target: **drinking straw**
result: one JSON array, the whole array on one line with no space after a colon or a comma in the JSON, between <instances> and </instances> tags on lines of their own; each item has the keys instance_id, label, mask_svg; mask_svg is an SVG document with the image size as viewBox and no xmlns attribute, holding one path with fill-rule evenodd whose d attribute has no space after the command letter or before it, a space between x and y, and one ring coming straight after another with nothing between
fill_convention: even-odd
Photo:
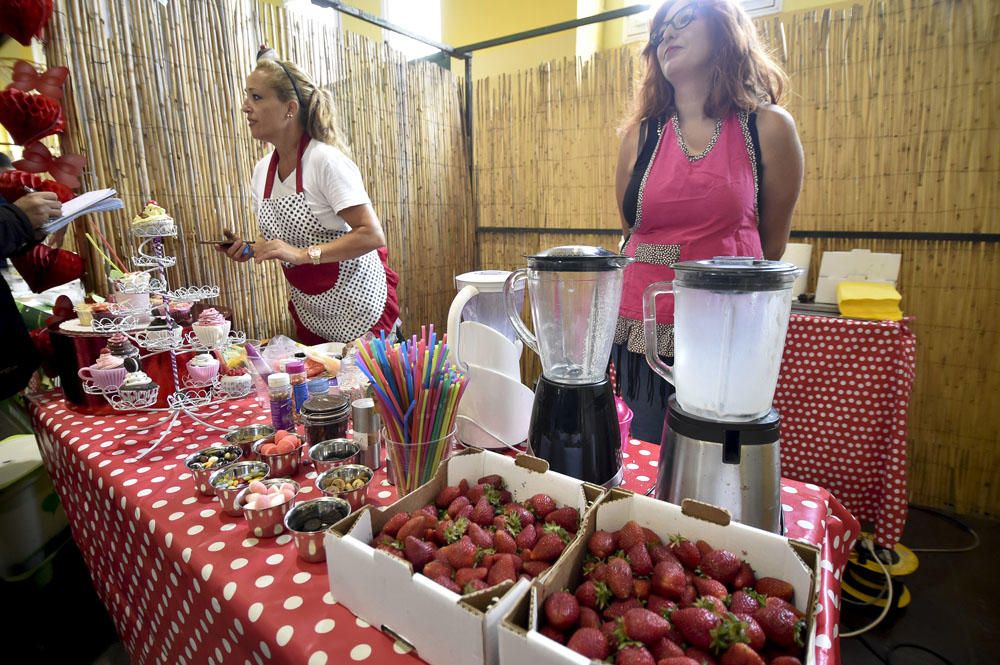
<instances>
[{"instance_id":1,"label":"drinking straw","mask_svg":"<svg viewBox=\"0 0 1000 665\"><path fill-rule=\"evenodd\" d=\"M119 272L124 273L125 271L118 267L105 253L90 234L91 233L87 232L85 234L86 237L92 245L110 266Z\"/></svg>"},{"instance_id":2,"label":"drinking straw","mask_svg":"<svg viewBox=\"0 0 1000 665\"><path fill-rule=\"evenodd\" d=\"M117 260L121 265L125 265L125 264L116 253L112 245L108 242L98 226L92 220L88 220L88 226L94 230L113 258ZM118 270L122 272L124 271Z\"/></svg>"}]
</instances>

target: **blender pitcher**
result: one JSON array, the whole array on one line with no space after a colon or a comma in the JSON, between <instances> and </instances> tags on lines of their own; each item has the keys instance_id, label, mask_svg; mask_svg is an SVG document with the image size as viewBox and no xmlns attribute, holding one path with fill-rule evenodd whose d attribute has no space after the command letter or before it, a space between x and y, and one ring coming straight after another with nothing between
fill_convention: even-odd
<instances>
[{"instance_id":1,"label":"blender pitcher","mask_svg":"<svg viewBox=\"0 0 1000 665\"><path fill-rule=\"evenodd\" d=\"M743 257L717 257L709 260L689 261L674 264L675 281L650 284L643 294L644 333L647 363L661 376L675 386L678 403L684 411L704 419L731 422L744 422L764 417L770 409L776 387L790 312L792 284L801 271L794 264ZM667 366L656 353L656 295L672 293L674 300L674 367Z\"/></svg>"},{"instance_id":2,"label":"blender pitcher","mask_svg":"<svg viewBox=\"0 0 1000 665\"><path fill-rule=\"evenodd\" d=\"M536 386L528 437L530 452L548 461L551 469L586 481L609 486L619 485L622 478L620 437L614 397L606 374L620 302L624 267L632 260L601 248L584 246L565 246L550 249L528 258L528 268L515 271L508 278L504 289L507 314L514 329L523 342L540 356L543 371ZM518 282L526 280L536 334L531 333L520 318L515 296Z\"/></svg>"}]
</instances>

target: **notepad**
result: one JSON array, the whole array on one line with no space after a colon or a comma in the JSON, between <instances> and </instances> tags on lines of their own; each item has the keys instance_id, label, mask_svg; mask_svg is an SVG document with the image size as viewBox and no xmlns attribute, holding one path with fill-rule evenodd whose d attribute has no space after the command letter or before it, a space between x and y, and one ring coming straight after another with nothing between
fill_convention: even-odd
<instances>
[{"instance_id":1,"label":"notepad","mask_svg":"<svg viewBox=\"0 0 1000 665\"><path fill-rule=\"evenodd\" d=\"M115 189L102 189L88 192L79 195L62 205L63 216L51 219L39 229L47 235L61 229L78 217L83 215L120 209L124 208L123 202L117 197Z\"/></svg>"}]
</instances>

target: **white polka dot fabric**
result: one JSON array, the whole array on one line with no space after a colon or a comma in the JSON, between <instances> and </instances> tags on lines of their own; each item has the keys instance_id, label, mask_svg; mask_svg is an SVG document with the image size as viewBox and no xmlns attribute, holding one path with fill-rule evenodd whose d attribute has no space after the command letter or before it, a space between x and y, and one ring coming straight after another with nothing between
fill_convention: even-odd
<instances>
[{"instance_id":1,"label":"white polka dot fabric","mask_svg":"<svg viewBox=\"0 0 1000 665\"><path fill-rule=\"evenodd\" d=\"M817 484L832 492L857 519L875 524L875 541L889 548L900 541L907 516L907 414L915 370L916 341L906 322L877 322L814 316L791 315L774 405L781 415L782 475Z\"/></svg>"}]
</instances>

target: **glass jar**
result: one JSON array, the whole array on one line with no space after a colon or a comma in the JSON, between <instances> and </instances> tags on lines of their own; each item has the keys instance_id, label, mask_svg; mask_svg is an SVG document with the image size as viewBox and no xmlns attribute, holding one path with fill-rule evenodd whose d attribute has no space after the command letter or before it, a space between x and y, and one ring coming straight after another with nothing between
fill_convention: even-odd
<instances>
[{"instance_id":1,"label":"glass jar","mask_svg":"<svg viewBox=\"0 0 1000 665\"><path fill-rule=\"evenodd\" d=\"M351 408L348 399L343 395L331 393L311 395L302 405L301 418L305 436L307 448L326 440L346 437L348 429L348 420Z\"/></svg>"}]
</instances>

